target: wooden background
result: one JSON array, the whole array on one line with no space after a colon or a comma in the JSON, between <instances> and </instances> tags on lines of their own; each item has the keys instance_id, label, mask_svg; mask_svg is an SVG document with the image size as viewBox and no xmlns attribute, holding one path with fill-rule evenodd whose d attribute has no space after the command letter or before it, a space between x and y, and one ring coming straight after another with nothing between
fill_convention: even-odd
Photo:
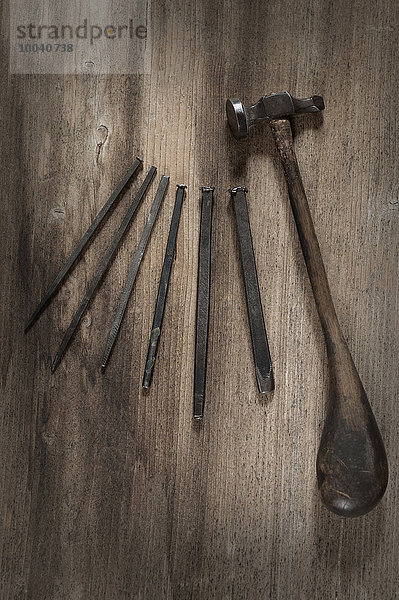
<instances>
[{"instance_id":1,"label":"wooden background","mask_svg":"<svg viewBox=\"0 0 399 600\"><path fill-rule=\"evenodd\" d=\"M152 75L132 76L13 76L8 73L8 6L2 7L1 120L1 276L1 538L1 600L69 600L386 599L398 598L398 232L398 3L394 0L269 0L174 0L164 3L153 0ZM368 516L346 521L329 513L320 502L315 477L315 459L324 418L327 388L325 348L289 205L283 177L267 126L254 131L246 142L234 142L225 124L224 102L231 95L252 103L264 94L288 89L293 95L323 94L327 106L322 118L302 117L295 122L297 152L339 318L385 440L390 464L390 483L382 503ZM149 245L112 360L104 376L99 367L106 334L156 186L152 188L59 369L51 376L50 362L98 262L143 176L138 178L40 321L25 337L22 326L55 273L137 154L171 176L171 187ZM257 393L229 187L247 184L257 265L276 381L275 395L265 401ZM193 354L200 185L215 185L211 314L206 415L201 425L192 421ZM176 183L188 184L160 348L151 391L144 395L140 386Z\"/></svg>"}]
</instances>

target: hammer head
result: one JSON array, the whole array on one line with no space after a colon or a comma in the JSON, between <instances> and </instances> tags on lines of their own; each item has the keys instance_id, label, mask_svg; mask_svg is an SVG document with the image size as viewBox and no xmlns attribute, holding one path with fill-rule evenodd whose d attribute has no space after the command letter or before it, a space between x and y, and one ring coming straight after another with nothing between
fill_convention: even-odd
<instances>
[{"instance_id":1,"label":"hammer head","mask_svg":"<svg viewBox=\"0 0 399 600\"><path fill-rule=\"evenodd\" d=\"M234 136L238 139L246 137L251 126L264 120L269 121L289 116L297 113L320 112L325 108L322 96L315 96L305 99L297 99L292 97L288 92L284 92L262 97L257 103L251 106L245 107L240 100L234 99L227 100L226 107L227 116L230 128Z\"/></svg>"}]
</instances>

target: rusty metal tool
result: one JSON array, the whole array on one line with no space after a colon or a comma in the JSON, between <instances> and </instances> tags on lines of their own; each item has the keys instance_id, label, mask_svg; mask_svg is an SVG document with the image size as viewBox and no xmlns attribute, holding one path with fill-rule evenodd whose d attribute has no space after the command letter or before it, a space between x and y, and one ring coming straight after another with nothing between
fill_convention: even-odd
<instances>
[{"instance_id":1,"label":"rusty metal tool","mask_svg":"<svg viewBox=\"0 0 399 600\"><path fill-rule=\"evenodd\" d=\"M227 117L234 136L239 139L246 137L251 126L262 121L269 122L274 140L284 169L291 205L326 344L330 378L330 395L325 422L317 458L317 475L322 498L326 506L332 511L342 516L351 517L362 515L370 511L382 498L388 482L388 464L382 438L364 389L338 322L321 254L294 149L292 132L289 117L299 113L318 112L324 109L323 97L316 96L303 100L294 98L287 92L262 97L255 105L245 107L238 99L227 100Z\"/></svg>"},{"instance_id":2,"label":"rusty metal tool","mask_svg":"<svg viewBox=\"0 0 399 600\"><path fill-rule=\"evenodd\" d=\"M146 362L142 386L147 389L150 387L161 331L169 283L174 256L183 200L185 195L185 190L187 186L179 184L177 185L176 196L166 248L157 297Z\"/></svg>"},{"instance_id":3,"label":"rusty metal tool","mask_svg":"<svg viewBox=\"0 0 399 600\"><path fill-rule=\"evenodd\" d=\"M134 163L121 180L109 198L95 218L90 226L61 269L48 289L37 307L29 319L25 328L26 333L47 306L56 293L61 284L91 239L113 207L116 205L116 201L121 197L122 192L136 172L142 167L143 161L141 158L137 157Z\"/></svg>"},{"instance_id":4,"label":"rusty metal tool","mask_svg":"<svg viewBox=\"0 0 399 600\"><path fill-rule=\"evenodd\" d=\"M244 187L236 187L231 190L231 196L233 201L242 269L245 288L248 317L250 328L255 371L259 392L263 394L274 391L274 382L273 371L263 313L254 254L246 197L248 190Z\"/></svg>"},{"instance_id":5,"label":"rusty metal tool","mask_svg":"<svg viewBox=\"0 0 399 600\"><path fill-rule=\"evenodd\" d=\"M211 241L213 200L214 188L202 186L202 193L201 216L200 226L198 260L197 296L196 315L195 361L194 362L194 404L193 415L194 419L199 420L203 419L204 411L206 380L208 337L209 325L210 295L211 259Z\"/></svg>"},{"instance_id":6,"label":"rusty metal tool","mask_svg":"<svg viewBox=\"0 0 399 600\"><path fill-rule=\"evenodd\" d=\"M52 364L51 370L54 372L61 360L94 294L102 281L109 266L118 248L120 243L128 228L138 207L143 199L146 192L156 172L156 167L152 166L135 197L130 207L99 266L86 292L84 297L71 322L67 330Z\"/></svg>"},{"instance_id":7,"label":"rusty metal tool","mask_svg":"<svg viewBox=\"0 0 399 600\"><path fill-rule=\"evenodd\" d=\"M120 297L118 305L113 322L110 329L106 344L102 361L102 368L105 369L118 335L124 314L138 273L142 259L154 225L162 202L169 184L169 177L164 175L161 179L142 234L132 262L130 266L124 287Z\"/></svg>"}]
</instances>

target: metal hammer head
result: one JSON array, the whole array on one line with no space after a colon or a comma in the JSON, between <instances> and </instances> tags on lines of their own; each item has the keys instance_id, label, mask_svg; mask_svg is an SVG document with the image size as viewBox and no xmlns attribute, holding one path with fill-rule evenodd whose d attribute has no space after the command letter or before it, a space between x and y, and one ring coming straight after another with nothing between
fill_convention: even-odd
<instances>
[{"instance_id":1,"label":"metal hammer head","mask_svg":"<svg viewBox=\"0 0 399 600\"><path fill-rule=\"evenodd\" d=\"M226 107L228 122L234 136L238 139L246 137L251 126L264 120L268 121L289 116L297 113L320 112L325 108L322 96L315 96L305 99L299 99L293 98L288 92L284 92L262 97L257 103L251 106L244 107L241 101L236 99L231 99L227 100Z\"/></svg>"}]
</instances>

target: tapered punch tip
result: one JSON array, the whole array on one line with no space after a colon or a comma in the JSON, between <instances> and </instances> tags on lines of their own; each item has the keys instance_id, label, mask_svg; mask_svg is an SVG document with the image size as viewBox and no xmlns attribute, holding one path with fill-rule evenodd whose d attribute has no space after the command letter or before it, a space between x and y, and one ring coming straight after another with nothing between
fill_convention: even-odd
<instances>
[{"instance_id":1,"label":"tapered punch tip","mask_svg":"<svg viewBox=\"0 0 399 600\"><path fill-rule=\"evenodd\" d=\"M194 420L199 421L203 420L204 414L204 408L205 400L204 395L195 395L194 398L194 405L193 416Z\"/></svg>"},{"instance_id":2,"label":"tapered punch tip","mask_svg":"<svg viewBox=\"0 0 399 600\"><path fill-rule=\"evenodd\" d=\"M187 185L183 184L177 184L176 187L180 189L186 189L187 187Z\"/></svg>"},{"instance_id":3,"label":"tapered punch tip","mask_svg":"<svg viewBox=\"0 0 399 600\"><path fill-rule=\"evenodd\" d=\"M33 323L33 318L30 318L26 325L25 324L24 330L24 334L26 334L29 330L31 327Z\"/></svg>"},{"instance_id":4,"label":"tapered punch tip","mask_svg":"<svg viewBox=\"0 0 399 600\"><path fill-rule=\"evenodd\" d=\"M212 192L216 189L214 187L210 186L202 186L201 189L202 192Z\"/></svg>"},{"instance_id":5,"label":"tapered punch tip","mask_svg":"<svg viewBox=\"0 0 399 600\"><path fill-rule=\"evenodd\" d=\"M262 376L262 374L257 370L256 374L259 392L262 394L270 393L274 391L275 387L273 372L272 367L270 371L266 376Z\"/></svg>"},{"instance_id":6,"label":"tapered punch tip","mask_svg":"<svg viewBox=\"0 0 399 600\"><path fill-rule=\"evenodd\" d=\"M54 373L57 368L58 364L59 364L61 359L60 358L58 354L54 359L52 364L51 367L51 372Z\"/></svg>"}]
</instances>

